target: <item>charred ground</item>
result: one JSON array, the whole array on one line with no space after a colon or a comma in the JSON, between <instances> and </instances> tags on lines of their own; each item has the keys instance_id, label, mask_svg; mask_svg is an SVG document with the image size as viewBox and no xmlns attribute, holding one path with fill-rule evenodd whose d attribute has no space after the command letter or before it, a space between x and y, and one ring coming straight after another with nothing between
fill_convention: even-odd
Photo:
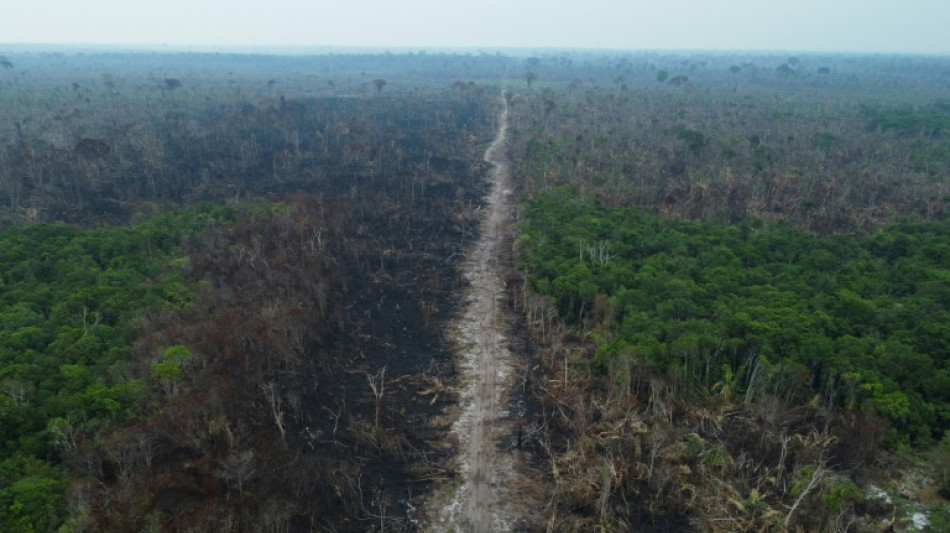
<instances>
[{"instance_id":1,"label":"charred ground","mask_svg":"<svg viewBox=\"0 0 950 533\"><path fill-rule=\"evenodd\" d=\"M95 421L79 407L61 409L61 438L36 457L62 467L65 498L52 507L6 516L6 521L46 528L65 519L78 530L358 531L412 527L413 510L433 479L447 476L441 450L431 447L445 430L429 420L449 402L455 362L444 333L463 283L458 268L477 232L477 211L487 190L482 152L493 133L498 91L489 86L454 81L444 69L431 77L377 84L343 75L318 80L291 72L281 60L261 60L275 78L241 78L240 84L208 58L189 57L173 69L212 69L178 79L152 71L135 81L136 68L105 72L92 88L82 81L60 87L53 72L30 72L37 91L29 96L8 82L2 95L33 104L19 107L3 151L4 196L9 226L58 219L89 226L145 221L166 211L197 210L199 222L180 229L174 245L180 257L163 275L180 276L184 292L176 304L142 309L118 320L128 323L128 366L121 377L93 379L93 383L136 383L121 416ZM385 64L365 57L342 62L349 68ZM128 58L137 69L156 57ZM308 64L316 70L335 63L329 59ZM89 317L106 304L89 301ZM18 384L29 377L7 373ZM248 96L246 83L260 87Z\"/></svg>"},{"instance_id":2,"label":"charred ground","mask_svg":"<svg viewBox=\"0 0 950 533\"><path fill-rule=\"evenodd\" d=\"M535 484L520 488L546 501L515 527L541 531L867 530L926 511L936 529L946 523L947 457L947 367L939 354L945 339L946 279L947 147L946 62L940 58L573 53L514 58L497 54L336 55L289 58L219 55L11 53L0 77L0 193L4 230L0 388L0 530L369 531L420 529L418 507L434 481L450 480L444 411L460 384L446 331L465 290L459 266L476 239L489 170L481 157L497 128L499 79L511 80L507 158L522 223L505 280L518 337L509 343L526 362L509 410L524 417L497 446L533 453L523 467ZM918 475L901 457L926 457L934 476ZM896 499L876 498L872 483Z\"/></svg>"}]
</instances>

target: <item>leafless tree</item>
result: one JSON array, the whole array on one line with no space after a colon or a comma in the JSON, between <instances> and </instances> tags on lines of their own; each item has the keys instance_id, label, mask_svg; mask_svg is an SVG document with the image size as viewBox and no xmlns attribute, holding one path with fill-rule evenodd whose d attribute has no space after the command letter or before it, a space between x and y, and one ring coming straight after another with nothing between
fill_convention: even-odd
<instances>
[{"instance_id":1,"label":"leafless tree","mask_svg":"<svg viewBox=\"0 0 950 533\"><path fill-rule=\"evenodd\" d=\"M373 374L367 373L366 376L375 400L375 406L374 427L378 430L380 427L380 415L382 400L384 394L385 384L385 378L386 366L383 366L377 373Z\"/></svg>"},{"instance_id":2,"label":"leafless tree","mask_svg":"<svg viewBox=\"0 0 950 533\"><path fill-rule=\"evenodd\" d=\"M284 426L284 418L285 414L282 408L282 398L279 390L276 384L272 381L259 385L264 395L265 400L270 408L273 418L282 438L286 436L286 430Z\"/></svg>"},{"instance_id":3,"label":"leafless tree","mask_svg":"<svg viewBox=\"0 0 950 533\"><path fill-rule=\"evenodd\" d=\"M219 467L216 475L228 482L230 489L230 482L236 482L239 496L243 498L243 489L245 482L254 476L256 468L255 455L254 450L243 450L239 451L234 451L226 457L218 462Z\"/></svg>"}]
</instances>

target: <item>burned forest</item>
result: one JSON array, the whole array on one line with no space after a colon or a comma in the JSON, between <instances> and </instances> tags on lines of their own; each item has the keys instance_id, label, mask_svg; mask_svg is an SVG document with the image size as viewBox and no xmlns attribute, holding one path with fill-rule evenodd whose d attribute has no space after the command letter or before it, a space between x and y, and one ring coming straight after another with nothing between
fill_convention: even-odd
<instances>
[{"instance_id":1,"label":"burned forest","mask_svg":"<svg viewBox=\"0 0 950 533\"><path fill-rule=\"evenodd\" d=\"M0 60L0 531L231 532L943 531L950 527L950 220L950 62L940 56L554 51L267 54L49 50L11 47Z\"/></svg>"},{"instance_id":2,"label":"burned forest","mask_svg":"<svg viewBox=\"0 0 950 533\"><path fill-rule=\"evenodd\" d=\"M373 83L396 68L386 58L286 59L41 56L32 72L2 86L13 128L3 134L3 162L5 321L3 421L5 449L3 530L50 530L62 525L88 531L356 531L407 526L411 509L433 478L444 475L443 451L433 446L440 428L430 421L449 402L455 364L442 331L455 310L463 282L458 267L475 236L485 184L481 149L491 138L498 97L496 88L448 77L459 72L440 72L432 78ZM63 66L87 78L57 78ZM26 491L42 489L50 494L37 501ZM169 64L192 74L169 76ZM15 84L35 83L28 92Z\"/></svg>"}]
</instances>

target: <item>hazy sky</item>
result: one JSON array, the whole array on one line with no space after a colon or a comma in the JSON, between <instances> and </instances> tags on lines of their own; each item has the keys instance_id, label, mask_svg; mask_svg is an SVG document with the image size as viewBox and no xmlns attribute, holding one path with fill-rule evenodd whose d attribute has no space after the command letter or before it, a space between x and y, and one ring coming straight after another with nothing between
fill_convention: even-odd
<instances>
[{"instance_id":1,"label":"hazy sky","mask_svg":"<svg viewBox=\"0 0 950 533\"><path fill-rule=\"evenodd\" d=\"M950 54L950 0L654 0L136 0L4 0L0 18L0 43L140 44L272 46L471 47L764 50L925 53Z\"/></svg>"}]
</instances>

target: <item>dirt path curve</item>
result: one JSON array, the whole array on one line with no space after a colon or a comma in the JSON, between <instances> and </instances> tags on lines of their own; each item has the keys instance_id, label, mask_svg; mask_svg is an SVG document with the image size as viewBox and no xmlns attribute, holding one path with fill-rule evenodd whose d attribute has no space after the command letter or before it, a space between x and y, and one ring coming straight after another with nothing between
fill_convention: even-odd
<instances>
[{"instance_id":1,"label":"dirt path curve","mask_svg":"<svg viewBox=\"0 0 950 533\"><path fill-rule=\"evenodd\" d=\"M464 313L454 326L459 355L462 389L460 393L460 413L452 428L452 434L458 441L459 454L457 461L462 484L443 489L432 504L439 508L429 531L456 531L462 533L493 533L511 531L514 514L506 488L514 475L514 458L495 444L510 429L505 422L505 390L511 371L511 356L505 336L509 323L502 311L504 299L504 282L501 276L506 246L510 245L511 219L514 207L509 188L510 172L504 149L508 124L507 101L499 117L496 137L484 155L485 161L493 165L491 190L481 224L480 236L464 267L464 273L470 283L470 292Z\"/></svg>"}]
</instances>

